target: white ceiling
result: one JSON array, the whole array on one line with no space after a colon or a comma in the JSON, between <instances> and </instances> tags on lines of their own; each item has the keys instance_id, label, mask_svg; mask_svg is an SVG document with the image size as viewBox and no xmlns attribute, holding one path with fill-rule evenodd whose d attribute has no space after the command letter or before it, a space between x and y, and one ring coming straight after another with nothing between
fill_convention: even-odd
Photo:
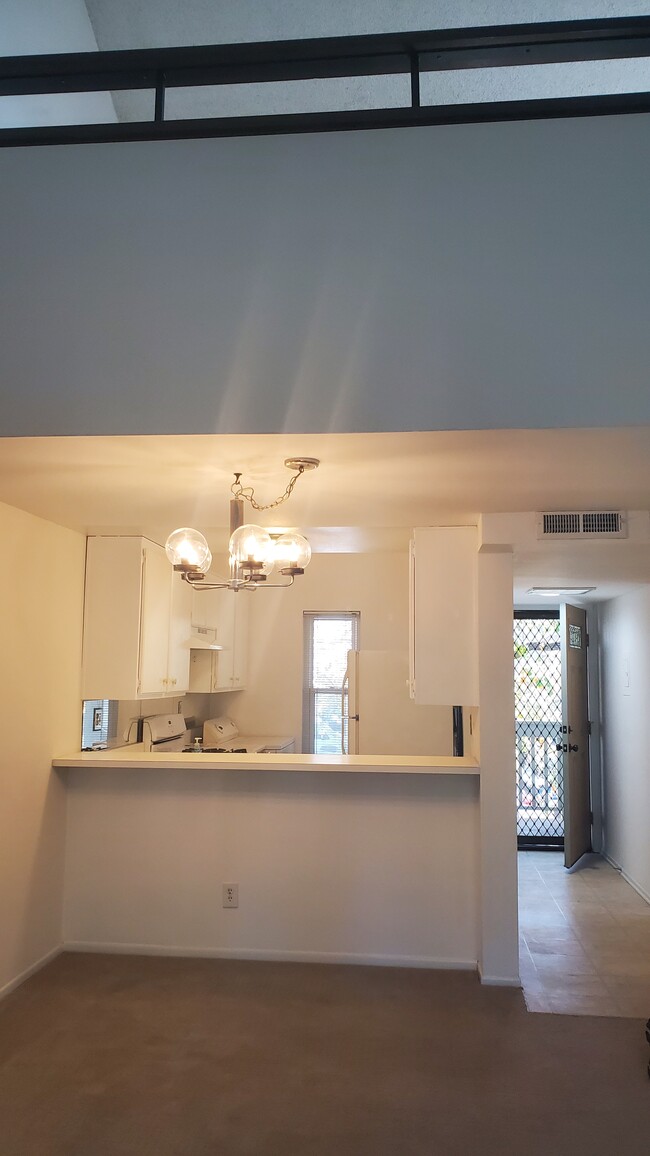
<instances>
[{"instance_id":1,"label":"white ceiling","mask_svg":"<svg viewBox=\"0 0 650 1156\"><path fill-rule=\"evenodd\" d=\"M410 529L417 525L475 523L481 513L597 508L647 511L650 507L650 426L630 429L447 431L401 433L290 435L209 435L0 439L0 500L81 532L147 532L161 541L177 525L194 525L206 532L215 551L226 544L229 491L235 469L242 471L244 484L255 486L257 500L268 504L282 492L290 476L283 464L285 457L303 455L321 458L321 467L300 479L288 504L255 518L267 526L299 526L308 532L316 551L338 552L405 548ZM595 600L615 596L633 584L650 582L650 541L640 540L549 544L526 540L516 552L517 596L521 603L529 585L596 585Z\"/></svg>"},{"instance_id":2,"label":"white ceiling","mask_svg":"<svg viewBox=\"0 0 650 1156\"><path fill-rule=\"evenodd\" d=\"M93 0L86 0L86 5L100 49L138 48L364 34L402 31L409 29L453 28L543 21L599 18L627 15L646 15L647 6L644 0L631 0L615 3L610 0L402 0L397 4L392 0L332 0L325 4L319 0L206 0Z\"/></svg>"}]
</instances>

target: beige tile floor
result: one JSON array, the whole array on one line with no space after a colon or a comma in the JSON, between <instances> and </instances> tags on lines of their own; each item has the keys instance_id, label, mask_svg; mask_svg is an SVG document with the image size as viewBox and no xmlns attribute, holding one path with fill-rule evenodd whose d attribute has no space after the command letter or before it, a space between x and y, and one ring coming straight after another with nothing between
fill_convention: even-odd
<instances>
[{"instance_id":1,"label":"beige tile floor","mask_svg":"<svg viewBox=\"0 0 650 1156\"><path fill-rule=\"evenodd\" d=\"M562 854L551 852L519 852L520 972L526 1003L530 1012L650 1018L650 906L605 860L595 855L587 856L569 872L564 868Z\"/></svg>"}]
</instances>

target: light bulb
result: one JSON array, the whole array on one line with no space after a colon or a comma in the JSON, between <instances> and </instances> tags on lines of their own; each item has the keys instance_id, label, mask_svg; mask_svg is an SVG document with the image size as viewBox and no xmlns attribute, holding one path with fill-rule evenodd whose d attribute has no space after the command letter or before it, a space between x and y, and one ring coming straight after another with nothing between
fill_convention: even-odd
<instances>
[{"instance_id":1,"label":"light bulb","mask_svg":"<svg viewBox=\"0 0 650 1156\"><path fill-rule=\"evenodd\" d=\"M240 568L268 575L273 569L274 563L273 542L269 534L262 527L251 524L245 524L233 532L230 539L229 551L231 560Z\"/></svg>"},{"instance_id":2,"label":"light bulb","mask_svg":"<svg viewBox=\"0 0 650 1156\"><path fill-rule=\"evenodd\" d=\"M311 548L307 539L302 535L296 532L291 531L281 535L274 543L274 550L276 566L280 569L286 569L299 571L304 570L311 560Z\"/></svg>"},{"instance_id":3,"label":"light bulb","mask_svg":"<svg viewBox=\"0 0 650 1156\"><path fill-rule=\"evenodd\" d=\"M165 546L167 556L172 565L205 574L209 569L212 561L211 553L206 538L198 531L187 526L176 530L168 537Z\"/></svg>"}]
</instances>

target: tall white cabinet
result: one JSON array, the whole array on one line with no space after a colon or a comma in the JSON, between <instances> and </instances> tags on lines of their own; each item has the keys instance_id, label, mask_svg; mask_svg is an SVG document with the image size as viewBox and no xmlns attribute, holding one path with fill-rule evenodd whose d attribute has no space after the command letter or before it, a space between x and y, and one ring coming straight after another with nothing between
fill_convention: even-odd
<instances>
[{"instance_id":1,"label":"tall white cabinet","mask_svg":"<svg viewBox=\"0 0 650 1156\"><path fill-rule=\"evenodd\" d=\"M478 539L476 526L419 528L414 530L410 556L410 694L416 703L435 706L478 705L478 619L477 615Z\"/></svg>"},{"instance_id":2,"label":"tall white cabinet","mask_svg":"<svg viewBox=\"0 0 650 1156\"><path fill-rule=\"evenodd\" d=\"M210 693L245 689L247 674L249 600L252 592L222 589L211 591L195 591L192 614L192 629L208 629L220 650L195 649L191 652L189 689L194 692Z\"/></svg>"},{"instance_id":3,"label":"tall white cabinet","mask_svg":"<svg viewBox=\"0 0 650 1156\"><path fill-rule=\"evenodd\" d=\"M143 537L113 536L90 536L87 541L82 678L82 695L84 699L105 698L123 700L181 695L189 689L189 675L192 590L172 569L161 546Z\"/></svg>"}]
</instances>

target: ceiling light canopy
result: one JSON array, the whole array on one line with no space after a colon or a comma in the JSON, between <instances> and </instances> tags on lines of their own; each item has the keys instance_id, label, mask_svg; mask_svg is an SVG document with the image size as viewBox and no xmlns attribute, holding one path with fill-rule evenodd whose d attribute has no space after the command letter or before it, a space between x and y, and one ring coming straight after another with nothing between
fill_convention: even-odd
<instances>
[{"instance_id":1,"label":"ceiling light canopy","mask_svg":"<svg viewBox=\"0 0 650 1156\"><path fill-rule=\"evenodd\" d=\"M237 472L231 487L229 557L230 575L228 579L206 582L205 577L212 563L212 557L207 540L201 532L189 527L178 528L168 537L165 547L168 559L184 580L196 589L203 590L226 588L237 590L245 588L253 589L265 582L274 571L289 579L288 582L267 584L275 588L291 586L296 576L303 574L311 558L311 548L307 539L296 531L286 531L275 535L258 525L244 522L244 502L248 501L254 510L261 511L274 508L282 504L290 497L297 482L304 472L318 468L319 459L300 457L285 459L285 466L294 472L284 492L275 500L265 505L256 502L253 487L244 487L241 483L241 473Z\"/></svg>"},{"instance_id":2,"label":"ceiling light canopy","mask_svg":"<svg viewBox=\"0 0 650 1156\"><path fill-rule=\"evenodd\" d=\"M572 596L576 597L588 594L597 588L593 586L588 587L534 587L527 590L528 595L535 595L552 598L562 598L566 596Z\"/></svg>"}]
</instances>

